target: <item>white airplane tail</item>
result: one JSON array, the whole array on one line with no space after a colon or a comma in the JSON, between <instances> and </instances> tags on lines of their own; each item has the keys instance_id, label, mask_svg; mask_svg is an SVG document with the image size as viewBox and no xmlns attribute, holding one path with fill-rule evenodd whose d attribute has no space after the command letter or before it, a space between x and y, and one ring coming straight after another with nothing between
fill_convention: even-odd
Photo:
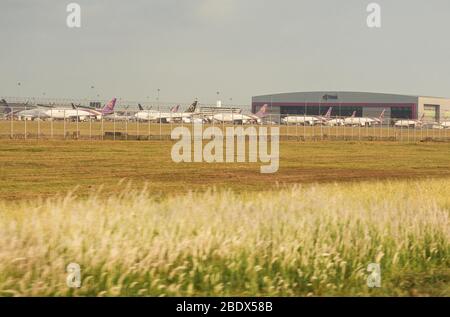
<instances>
[{"instance_id":1,"label":"white airplane tail","mask_svg":"<svg viewBox=\"0 0 450 317\"><path fill-rule=\"evenodd\" d=\"M330 107L324 116L325 119L330 119L331 117L331 115L333 107Z\"/></svg>"}]
</instances>

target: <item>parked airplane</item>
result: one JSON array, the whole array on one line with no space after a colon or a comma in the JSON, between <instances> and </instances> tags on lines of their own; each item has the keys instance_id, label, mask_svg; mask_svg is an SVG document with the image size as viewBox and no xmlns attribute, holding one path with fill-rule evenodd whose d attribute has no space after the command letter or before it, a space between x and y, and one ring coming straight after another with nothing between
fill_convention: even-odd
<instances>
[{"instance_id":1,"label":"parked airplane","mask_svg":"<svg viewBox=\"0 0 450 317\"><path fill-rule=\"evenodd\" d=\"M332 126L342 125L344 124L344 120L341 118L331 118L331 115L333 107L330 107L324 116L320 116L318 117L321 121L321 123L325 125Z\"/></svg>"},{"instance_id":2,"label":"parked airplane","mask_svg":"<svg viewBox=\"0 0 450 317\"><path fill-rule=\"evenodd\" d=\"M326 119L331 117L331 113L332 107L330 107L325 115L326 116L315 116L301 115L297 115L293 116L293 115L282 118L282 122L287 125L291 124L298 125L298 124L303 125L308 125L312 126L319 123L324 123L328 120Z\"/></svg>"},{"instance_id":3,"label":"parked airplane","mask_svg":"<svg viewBox=\"0 0 450 317\"><path fill-rule=\"evenodd\" d=\"M342 118L335 118L331 119L331 116L332 106L327 113L324 118L325 120L325 125L332 126L343 126L344 124L344 119ZM356 115L356 112L354 112L354 115Z\"/></svg>"},{"instance_id":4,"label":"parked airplane","mask_svg":"<svg viewBox=\"0 0 450 317\"><path fill-rule=\"evenodd\" d=\"M21 111L26 111L28 107L29 108L34 108L34 106L29 105L29 103L30 102L14 104L17 106L11 106L5 99L1 99L0 101L0 105L4 106L4 110L3 113L5 118L8 117L14 117L14 116L18 117L18 113L23 112ZM28 109L28 110L32 110L30 109Z\"/></svg>"},{"instance_id":5,"label":"parked airplane","mask_svg":"<svg viewBox=\"0 0 450 317\"><path fill-rule=\"evenodd\" d=\"M170 121L170 118L173 118L175 113L177 113L180 107L179 105L172 107L169 112L161 112L153 110L149 109L145 111L141 104L138 104L139 109L140 111L139 112L135 114L135 118L139 120L147 121L168 122Z\"/></svg>"},{"instance_id":6,"label":"parked airplane","mask_svg":"<svg viewBox=\"0 0 450 317\"><path fill-rule=\"evenodd\" d=\"M197 106L198 102L199 101L195 101L186 111L182 113L178 113L180 106L178 105L174 107L168 112L162 112L151 110L144 110L140 104L138 104L140 111L134 115L138 120L147 121L152 121L164 123L167 123L175 121L181 121L187 118L191 118Z\"/></svg>"},{"instance_id":7,"label":"parked airplane","mask_svg":"<svg viewBox=\"0 0 450 317\"><path fill-rule=\"evenodd\" d=\"M212 116L212 120L218 122L226 123L241 124L245 124L254 123L261 124L263 119L267 114L268 105L264 104L256 114L251 114L231 113L233 112L225 113L219 113Z\"/></svg>"},{"instance_id":8,"label":"parked airplane","mask_svg":"<svg viewBox=\"0 0 450 317\"><path fill-rule=\"evenodd\" d=\"M394 125L395 127L404 128L415 128L422 127L423 125L423 120L425 115L423 114L419 120L405 119L400 120L396 121Z\"/></svg>"},{"instance_id":9,"label":"parked airplane","mask_svg":"<svg viewBox=\"0 0 450 317\"><path fill-rule=\"evenodd\" d=\"M33 108L35 109L24 110L17 112L14 114L17 118L25 120L34 120L38 119L43 120L48 118L50 117L46 114L44 109L40 108Z\"/></svg>"},{"instance_id":10,"label":"parked airplane","mask_svg":"<svg viewBox=\"0 0 450 317\"><path fill-rule=\"evenodd\" d=\"M383 109L383 110L378 118L360 117L356 117L356 112L353 113L351 117L347 118L344 119L344 125L349 126L370 126L380 124L382 124L384 116L386 109Z\"/></svg>"},{"instance_id":11,"label":"parked airplane","mask_svg":"<svg viewBox=\"0 0 450 317\"><path fill-rule=\"evenodd\" d=\"M102 116L110 115L114 112L114 108L116 101L116 97L107 104L105 106L101 111L89 108L85 108L78 106L74 104L71 104L72 108L62 107L55 107L44 105L39 105L36 107L33 106L33 109L22 110L16 111L13 113L8 105L5 109L5 113L9 116L13 115L18 118L26 120L47 119L65 119L74 120L78 118L81 122L88 118L92 118L101 119ZM7 104L5 100L0 101L3 102Z\"/></svg>"},{"instance_id":12,"label":"parked airplane","mask_svg":"<svg viewBox=\"0 0 450 317\"><path fill-rule=\"evenodd\" d=\"M441 126L445 129L450 129L450 121L445 121L441 123Z\"/></svg>"},{"instance_id":13,"label":"parked airplane","mask_svg":"<svg viewBox=\"0 0 450 317\"><path fill-rule=\"evenodd\" d=\"M72 108L66 108L62 107L46 109L44 112L50 119L61 120L65 119L74 120L84 121L90 118L99 119L99 120L105 116L110 115L114 113L114 109L117 99L113 98L110 102L107 103L101 111L94 109L89 108L85 108L72 104Z\"/></svg>"}]
</instances>

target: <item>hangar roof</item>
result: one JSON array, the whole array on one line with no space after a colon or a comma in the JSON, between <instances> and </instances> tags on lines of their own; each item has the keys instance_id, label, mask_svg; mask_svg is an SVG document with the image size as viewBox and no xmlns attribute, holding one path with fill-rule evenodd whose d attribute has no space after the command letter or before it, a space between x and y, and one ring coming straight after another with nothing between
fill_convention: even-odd
<instances>
[{"instance_id":1,"label":"hangar roof","mask_svg":"<svg viewBox=\"0 0 450 317\"><path fill-rule=\"evenodd\" d=\"M253 102L297 102L301 101L320 102L356 102L379 103L417 103L419 98L423 96L413 95L408 95L384 93L365 92L347 91L311 91L309 92L302 92L280 93L255 96L252 98Z\"/></svg>"},{"instance_id":2,"label":"hangar roof","mask_svg":"<svg viewBox=\"0 0 450 317\"><path fill-rule=\"evenodd\" d=\"M287 101L291 99L297 101L302 100L314 102L320 100L323 102L329 101L344 100L348 102L354 100L370 102L370 101L379 102L414 102L421 97L443 99L449 99L442 97L437 97L414 95L410 95L374 92L354 91L306 91L302 92L293 92L269 94L252 97L254 102L263 101L268 101L271 97L274 102L281 101Z\"/></svg>"}]
</instances>

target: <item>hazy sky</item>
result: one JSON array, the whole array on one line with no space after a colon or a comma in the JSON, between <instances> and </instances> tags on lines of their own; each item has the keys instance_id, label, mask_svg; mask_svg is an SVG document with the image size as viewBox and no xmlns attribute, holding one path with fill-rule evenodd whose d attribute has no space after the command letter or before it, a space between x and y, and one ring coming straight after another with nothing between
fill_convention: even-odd
<instances>
[{"instance_id":1,"label":"hazy sky","mask_svg":"<svg viewBox=\"0 0 450 317\"><path fill-rule=\"evenodd\" d=\"M348 90L450 96L450 0L344 0L131 0L77 0L82 8L82 28L70 30L66 25L66 5L73 1L55 0L0 0L0 38L2 46L0 52L0 96L40 96L82 98L100 94L101 98L118 97L131 100L155 100L157 87L161 89L161 100L187 102L197 97L203 102L213 102L219 89L224 102L233 97L233 103L249 104L253 95L281 92L320 90ZM382 29L369 29L366 24L366 6L371 2L378 2L382 8ZM19 91L16 83L20 81L22 85Z\"/></svg>"}]
</instances>

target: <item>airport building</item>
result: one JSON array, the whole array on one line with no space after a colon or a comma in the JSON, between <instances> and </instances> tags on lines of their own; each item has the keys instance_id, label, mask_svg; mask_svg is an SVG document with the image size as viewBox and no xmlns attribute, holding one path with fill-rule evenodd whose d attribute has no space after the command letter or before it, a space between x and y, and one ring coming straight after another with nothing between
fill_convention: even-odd
<instances>
[{"instance_id":1,"label":"airport building","mask_svg":"<svg viewBox=\"0 0 450 317\"><path fill-rule=\"evenodd\" d=\"M357 117L378 117L385 108L385 118L400 119L418 119L424 117L424 122L437 122L450 119L450 99L434 97L416 96L379 93L358 92L322 91L320 92L304 92L273 94L257 96L252 97L252 112L255 113L265 104L269 104L270 112L275 117L290 115L324 115L330 107L333 107L331 116L351 116L355 110Z\"/></svg>"}]
</instances>

